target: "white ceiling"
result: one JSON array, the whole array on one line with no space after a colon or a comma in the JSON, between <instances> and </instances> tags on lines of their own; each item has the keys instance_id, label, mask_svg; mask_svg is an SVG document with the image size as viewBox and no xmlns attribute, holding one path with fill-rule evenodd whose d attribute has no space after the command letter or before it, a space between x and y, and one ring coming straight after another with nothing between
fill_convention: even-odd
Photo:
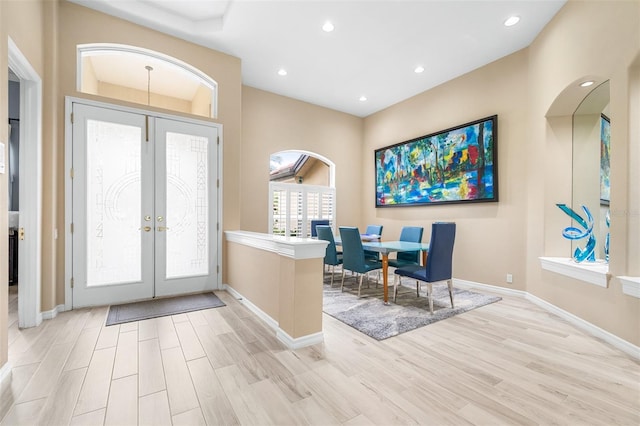
<instances>
[{"instance_id":1,"label":"white ceiling","mask_svg":"<svg viewBox=\"0 0 640 426\"><path fill-rule=\"evenodd\" d=\"M528 46L567 0L506 1L398 0L357 0L353 1L299 0L280 1L270 0L69 0L74 2L241 58L243 84L362 117L371 114ZM521 16L520 24L506 28L502 23L511 15ZM335 31L326 34L321 28L328 19L335 25ZM422 74L415 74L414 69L418 64L426 68ZM277 73L282 67L289 73L283 77ZM366 101L359 101L360 96L366 96Z\"/></svg>"}]
</instances>

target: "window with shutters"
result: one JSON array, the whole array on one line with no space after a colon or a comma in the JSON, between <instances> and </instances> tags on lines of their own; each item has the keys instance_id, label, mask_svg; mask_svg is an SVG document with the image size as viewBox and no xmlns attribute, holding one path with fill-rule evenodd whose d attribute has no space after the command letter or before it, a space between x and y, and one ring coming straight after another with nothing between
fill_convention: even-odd
<instances>
[{"instance_id":1,"label":"window with shutters","mask_svg":"<svg viewBox=\"0 0 640 426\"><path fill-rule=\"evenodd\" d=\"M311 237L311 220L329 220L331 226L335 228L335 167L334 163L318 154L306 151L291 150L274 153L270 157L270 189L269 202L271 207L269 211L269 233L286 236Z\"/></svg>"},{"instance_id":2,"label":"window with shutters","mask_svg":"<svg viewBox=\"0 0 640 426\"><path fill-rule=\"evenodd\" d=\"M269 233L286 236L311 237L311 220L325 219L330 221L331 226L334 226L335 215L334 210L335 188L312 185L270 182L270 198L271 212Z\"/></svg>"}]
</instances>

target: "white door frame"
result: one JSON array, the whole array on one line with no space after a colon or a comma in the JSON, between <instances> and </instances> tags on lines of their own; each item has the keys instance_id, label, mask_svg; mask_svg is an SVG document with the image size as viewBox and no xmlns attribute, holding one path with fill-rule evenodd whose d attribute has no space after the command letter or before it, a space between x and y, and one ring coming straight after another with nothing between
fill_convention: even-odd
<instances>
[{"instance_id":1,"label":"white door frame","mask_svg":"<svg viewBox=\"0 0 640 426\"><path fill-rule=\"evenodd\" d=\"M41 300L42 206L42 80L12 39L8 37L8 65L20 80L20 154L19 165L21 177L19 187L20 206L19 227L25 229L25 239L19 242L19 251L18 318L19 328L33 327L42 323Z\"/></svg>"},{"instance_id":2,"label":"white door frame","mask_svg":"<svg viewBox=\"0 0 640 426\"><path fill-rule=\"evenodd\" d=\"M219 141L217 147L218 152L217 179L219 183L216 200L218 221L217 226L217 263L220 267L217 271L211 273L211 277L215 277L214 289L219 290L223 289L222 280L222 236L223 232L222 219L223 208L222 203L222 192L223 184L222 180L223 150L223 125L206 120L161 113L155 111L129 107L81 98L66 96L65 101L65 167L64 171L65 181L65 310L72 310L73 304L71 283L72 273L73 249L71 232L72 214L72 181L70 173L73 163L72 128L71 115L73 103L79 103L91 106L114 109L139 114L146 114L157 117L199 124L205 123L214 125L218 130ZM210 226L216 226L213 222Z\"/></svg>"}]
</instances>

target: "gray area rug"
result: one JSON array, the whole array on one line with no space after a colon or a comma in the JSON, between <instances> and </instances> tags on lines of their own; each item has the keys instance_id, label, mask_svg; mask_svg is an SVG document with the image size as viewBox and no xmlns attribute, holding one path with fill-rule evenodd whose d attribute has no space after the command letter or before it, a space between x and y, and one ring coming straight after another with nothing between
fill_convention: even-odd
<instances>
[{"instance_id":1,"label":"gray area rug","mask_svg":"<svg viewBox=\"0 0 640 426\"><path fill-rule=\"evenodd\" d=\"M119 305L111 305L109 311L106 322L106 326L177 314L212 308L220 307L225 305L213 292L165 298L161 298Z\"/></svg>"},{"instance_id":2,"label":"gray area rug","mask_svg":"<svg viewBox=\"0 0 640 426\"><path fill-rule=\"evenodd\" d=\"M451 308L448 289L445 283L433 285L434 298L433 296L434 314L430 315L427 294L421 291L420 297L416 298L415 281L411 282L413 287L399 287L397 302L393 304L393 287L389 286L389 299L391 303L387 307L383 303L383 294L382 283L376 288L375 279L370 279L370 289L365 288L367 284L363 282L362 297L358 299L357 292L357 284L352 277L345 281L345 292L340 292L340 278L332 289L326 280L323 290L323 312L337 319L367 335L378 340L382 340L453 316L501 300L501 297L490 296L454 287L453 294L455 309ZM349 289L346 288L349 281Z\"/></svg>"}]
</instances>

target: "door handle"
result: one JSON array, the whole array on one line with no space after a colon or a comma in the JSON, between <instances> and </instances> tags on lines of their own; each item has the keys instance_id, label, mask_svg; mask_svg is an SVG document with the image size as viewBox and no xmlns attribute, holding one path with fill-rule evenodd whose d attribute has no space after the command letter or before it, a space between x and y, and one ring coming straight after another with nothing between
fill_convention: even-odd
<instances>
[{"instance_id":1,"label":"door handle","mask_svg":"<svg viewBox=\"0 0 640 426\"><path fill-rule=\"evenodd\" d=\"M168 228L170 227L158 226L156 229L160 232L166 231L170 229Z\"/></svg>"},{"instance_id":2,"label":"door handle","mask_svg":"<svg viewBox=\"0 0 640 426\"><path fill-rule=\"evenodd\" d=\"M139 228L139 230L144 230L146 232L150 232L152 228L150 226L146 226L142 228Z\"/></svg>"}]
</instances>

